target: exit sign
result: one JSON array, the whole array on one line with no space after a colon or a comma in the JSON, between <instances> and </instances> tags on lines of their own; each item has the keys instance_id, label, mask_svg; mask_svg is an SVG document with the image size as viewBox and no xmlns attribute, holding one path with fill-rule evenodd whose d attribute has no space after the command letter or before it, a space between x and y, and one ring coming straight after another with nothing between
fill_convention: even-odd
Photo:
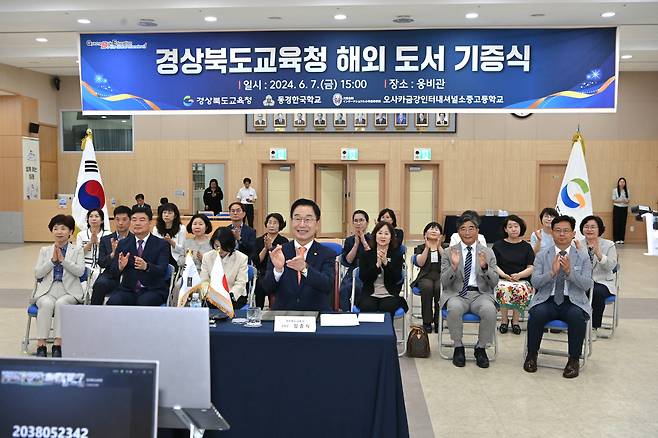
<instances>
[{"instance_id":1,"label":"exit sign","mask_svg":"<svg viewBox=\"0 0 658 438\"><path fill-rule=\"evenodd\" d=\"M431 159L431 148L414 148L413 159L415 161L430 161Z\"/></svg>"},{"instance_id":2,"label":"exit sign","mask_svg":"<svg viewBox=\"0 0 658 438\"><path fill-rule=\"evenodd\" d=\"M358 148L341 148L341 152L340 159L344 161L358 161Z\"/></svg>"},{"instance_id":3,"label":"exit sign","mask_svg":"<svg viewBox=\"0 0 658 438\"><path fill-rule=\"evenodd\" d=\"M286 161L287 159L287 149L285 148L270 148L269 160L274 161Z\"/></svg>"}]
</instances>

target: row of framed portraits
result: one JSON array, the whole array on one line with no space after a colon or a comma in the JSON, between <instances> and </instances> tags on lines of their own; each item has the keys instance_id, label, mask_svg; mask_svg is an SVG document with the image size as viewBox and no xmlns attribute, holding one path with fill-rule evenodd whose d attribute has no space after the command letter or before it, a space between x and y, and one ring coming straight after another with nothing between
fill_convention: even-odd
<instances>
[{"instance_id":1,"label":"row of framed portraits","mask_svg":"<svg viewBox=\"0 0 658 438\"><path fill-rule=\"evenodd\" d=\"M435 113L346 113L342 112L322 113L303 113L299 112L290 114L284 113L275 113L271 114L261 113L247 115L247 132L257 133L268 132L319 132L326 131L343 132L352 130L356 132L370 131L375 132L387 131L398 132L432 131L437 132L456 132L456 114L443 112Z\"/></svg>"}]
</instances>

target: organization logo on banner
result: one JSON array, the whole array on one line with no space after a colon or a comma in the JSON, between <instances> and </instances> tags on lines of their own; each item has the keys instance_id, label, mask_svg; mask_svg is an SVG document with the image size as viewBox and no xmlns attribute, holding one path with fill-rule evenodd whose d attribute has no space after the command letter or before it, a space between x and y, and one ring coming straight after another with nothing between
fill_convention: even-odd
<instances>
[{"instance_id":1,"label":"organization logo on banner","mask_svg":"<svg viewBox=\"0 0 658 438\"><path fill-rule=\"evenodd\" d=\"M567 208L585 208L587 203L585 196L590 190L587 182L580 178L574 178L562 187L560 194L562 201ZM569 189L571 186L571 194L570 196Z\"/></svg>"}]
</instances>

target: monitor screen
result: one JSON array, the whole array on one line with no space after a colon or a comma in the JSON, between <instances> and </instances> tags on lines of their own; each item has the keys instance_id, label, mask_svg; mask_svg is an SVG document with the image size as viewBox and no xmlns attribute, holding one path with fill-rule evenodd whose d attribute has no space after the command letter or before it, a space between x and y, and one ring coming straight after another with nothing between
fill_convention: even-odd
<instances>
[{"instance_id":1,"label":"monitor screen","mask_svg":"<svg viewBox=\"0 0 658 438\"><path fill-rule=\"evenodd\" d=\"M56 437L83 438L119 437L140 438L156 436L157 412L158 362L145 362L12 358L0 358L0 437L29 437L52 438Z\"/></svg>"}]
</instances>

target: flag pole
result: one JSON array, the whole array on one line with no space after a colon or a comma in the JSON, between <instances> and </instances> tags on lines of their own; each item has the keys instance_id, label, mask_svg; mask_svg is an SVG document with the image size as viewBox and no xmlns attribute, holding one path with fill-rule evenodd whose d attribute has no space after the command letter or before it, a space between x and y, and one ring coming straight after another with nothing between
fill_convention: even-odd
<instances>
[{"instance_id":1,"label":"flag pole","mask_svg":"<svg viewBox=\"0 0 658 438\"><path fill-rule=\"evenodd\" d=\"M93 136L92 131L89 127L86 131L86 135L85 136L82 140L81 145L81 151L85 151L84 150L86 146L86 142L89 140L93 141Z\"/></svg>"}]
</instances>

